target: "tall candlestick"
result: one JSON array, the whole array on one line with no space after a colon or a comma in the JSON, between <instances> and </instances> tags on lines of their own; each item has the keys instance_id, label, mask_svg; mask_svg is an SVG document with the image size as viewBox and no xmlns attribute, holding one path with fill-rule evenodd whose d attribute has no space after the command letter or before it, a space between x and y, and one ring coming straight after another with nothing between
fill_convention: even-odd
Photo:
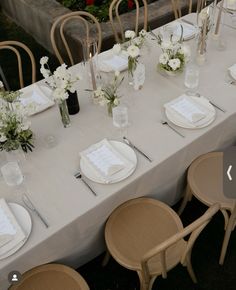
<instances>
[{"instance_id":1,"label":"tall candlestick","mask_svg":"<svg viewBox=\"0 0 236 290\"><path fill-rule=\"evenodd\" d=\"M93 61L91 52L90 51L89 58L90 70L91 74L92 86L94 91L95 91L97 87L96 86L95 74L94 73Z\"/></svg>"},{"instance_id":2,"label":"tall candlestick","mask_svg":"<svg viewBox=\"0 0 236 290\"><path fill-rule=\"evenodd\" d=\"M222 0L220 6L218 15L215 29L215 35L218 35L219 34L219 30L221 19L222 14L223 10L223 8L224 0Z\"/></svg>"}]
</instances>

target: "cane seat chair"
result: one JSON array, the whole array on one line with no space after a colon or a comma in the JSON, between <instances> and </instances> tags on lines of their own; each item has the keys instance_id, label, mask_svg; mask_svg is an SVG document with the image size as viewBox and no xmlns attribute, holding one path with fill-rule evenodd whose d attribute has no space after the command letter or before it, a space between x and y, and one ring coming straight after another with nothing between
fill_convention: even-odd
<instances>
[{"instance_id":1,"label":"cane seat chair","mask_svg":"<svg viewBox=\"0 0 236 290\"><path fill-rule=\"evenodd\" d=\"M69 61L70 66L75 64L75 56L73 56L72 50L69 45L68 36L69 35L65 36L65 28L66 26L72 29L69 33L76 35L81 46L81 53L84 46L84 42L88 43L93 41L97 42L97 49L99 54L101 49L102 39L102 34L101 27L97 19L91 14L87 12L83 11L76 11L61 16L56 19L51 28L50 36L52 47L56 56L61 64ZM77 34L79 30L80 35ZM78 49L76 53L78 56ZM81 25L79 26L73 26L74 25ZM81 55L82 58L82 52Z\"/></svg>"},{"instance_id":2,"label":"cane seat chair","mask_svg":"<svg viewBox=\"0 0 236 290\"><path fill-rule=\"evenodd\" d=\"M215 203L205 214L188 226L184 228L179 216L167 205L157 200L149 198L138 198L129 201L123 204L114 210L107 221L105 229L105 239L108 251L119 264L131 270L136 271L139 277L141 290L151 289L156 277L162 275L163 279L167 277L167 272L179 263L186 267L193 281L196 282L196 278L191 265L191 251L195 241L203 229L208 223L213 215L218 211L219 205ZM183 238L191 234L187 242Z\"/></svg>"},{"instance_id":3,"label":"cane seat chair","mask_svg":"<svg viewBox=\"0 0 236 290\"><path fill-rule=\"evenodd\" d=\"M172 4L173 12L176 20L177 19L181 17L182 17L182 8L186 6L184 6L185 4L188 8L188 13L192 13L194 5L196 5L196 11L199 12L205 7L205 0L195 0L197 1L192 0L188 0L183 2L184 1L178 0L171 0ZM187 2L189 3L186 3Z\"/></svg>"},{"instance_id":4,"label":"cane seat chair","mask_svg":"<svg viewBox=\"0 0 236 290\"><path fill-rule=\"evenodd\" d=\"M219 263L223 265L231 233L234 228L236 220L236 206L235 200L227 198L224 194L223 189L223 152L211 152L206 154L202 155L193 161L188 170L187 179L187 185L184 197L181 205L179 209L178 213L181 214L186 206L187 202L190 201L192 196L196 197L199 201L208 206L212 206L215 202L220 204L220 210L224 216L225 226L225 233L220 256Z\"/></svg>"},{"instance_id":5,"label":"cane seat chair","mask_svg":"<svg viewBox=\"0 0 236 290\"><path fill-rule=\"evenodd\" d=\"M25 86L24 81L23 71L22 60L22 53L26 54L30 60L31 66L31 83L34 83L36 80L36 68L35 59L33 54L29 48L24 44L18 41L10 40L6 41L1 41L0 44L0 50L9 50L15 54L17 60L18 72L19 84L19 88L23 88ZM2 68L4 71L6 74L6 69ZM8 83L9 85L9 80Z\"/></svg>"},{"instance_id":6,"label":"cane seat chair","mask_svg":"<svg viewBox=\"0 0 236 290\"><path fill-rule=\"evenodd\" d=\"M21 279L14 285L9 288L9 290L90 290L86 282L78 272L71 268L67 266L59 264L45 264L47 265L42 265L34 268L28 271L23 274Z\"/></svg>"},{"instance_id":7,"label":"cane seat chair","mask_svg":"<svg viewBox=\"0 0 236 290\"><path fill-rule=\"evenodd\" d=\"M123 2L127 2L127 0L113 0L110 5L109 10L109 15L110 21L114 35L116 42L121 43L125 41L124 25L123 24L120 17L119 12L119 8L122 3ZM139 23L142 18L143 25L143 29L147 30L148 16L148 9L147 2L146 0L142 0L143 5L142 9L139 5L139 4L138 0L134 0L134 4L136 9L136 13L134 30L137 36L139 29ZM141 18L140 14L140 10L143 9L143 15Z\"/></svg>"}]
</instances>

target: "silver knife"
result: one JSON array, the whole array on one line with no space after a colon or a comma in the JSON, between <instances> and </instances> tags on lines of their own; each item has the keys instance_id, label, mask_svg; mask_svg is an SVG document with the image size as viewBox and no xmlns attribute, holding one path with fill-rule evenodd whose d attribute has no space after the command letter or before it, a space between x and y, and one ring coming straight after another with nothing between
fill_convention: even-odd
<instances>
[{"instance_id":1,"label":"silver knife","mask_svg":"<svg viewBox=\"0 0 236 290\"><path fill-rule=\"evenodd\" d=\"M226 110L222 108L218 105L209 100L209 103L216 108L224 113L226 113Z\"/></svg>"},{"instance_id":2,"label":"silver knife","mask_svg":"<svg viewBox=\"0 0 236 290\"><path fill-rule=\"evenodd\" d=\"M184 138L185 138L185 135L184 135L177 130L173 127L166 121L165 120L161 120L162 125L166 125L176 133L180 136Z\"/></svg>"},{"instance_id":3,"label":"silver knife","mask_svg":"<svg viewBox=\"0 0 236 290\"><path fill-rule=\"evenodd\" d=\"M49 227L48 223L46 221L35 207L31 200L29 198L26 194L23 194L23 201L26 207L33 211L39 218L45 226L47 228Z\"/></svg>"},{"instance_id":4,"label":"silver knife","mask_svg":"<svg viewBox=\"0 0 236 290\"><path fill-rule=\"evenodd\" d=\"M138 148L129 140L125 137L123 137L124 142L134 149L138 152L150 162L152 162L152 159L149 157L142 151Z\"/></svg>"}]
</instances>

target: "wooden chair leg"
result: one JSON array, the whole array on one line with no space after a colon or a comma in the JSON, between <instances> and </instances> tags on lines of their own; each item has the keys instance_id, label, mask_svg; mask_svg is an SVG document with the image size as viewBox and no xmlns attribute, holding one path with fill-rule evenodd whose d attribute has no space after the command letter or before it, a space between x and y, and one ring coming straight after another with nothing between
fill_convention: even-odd
<instances>
[{"instance_id":1,"label":"wooden chair leg","mask_svg":"<svg viewBox=\"0 0 236 290\"><path fill-rule=\"evenodd\" d=\"M192 195L189 185L187 184L184 197L183 196L183 200L180 207L178 211L178 215L181 215L183 212L189 200L190 201L192 197Z\"/></svg>"},{"instance_id":2,"label":"wooden chair leg","mask_svg":"<svg viewBox=\"0 0 236 290\"><path fill-rule=\"evenodd\" d=\"M186 264L188 272L191 278L194 283L197 283L197 280L194 272L192 266L190 258L189 257L186 261Z\"/></svg>"},{"instance_id":3,"label":"wooden chair leg","mask_svg":"<svg viewBox=\"0 0 236 290\"><path fill-rule=\"evenodd\" d=\"M231 233L234 227L235 222L236 218L236 210L234 210L234 211L231 215L229 219L228 224L226 229L222 246L219 262L220 265L223 265L227 249Z\"/></svg>"},{"instance_id":4,"label":"wooden chair leg","mask_svg":"<svg viewBox=\"0 0 236 290\"><path fill-rule=\"evenodd\" d=\"M110 259L111 256L110 255L109 251L107 250L103 259L102 263L102 267L105 267L108 263Z\"/></svg>"},{"instance_id":5,"label":"wooden chair leg","mask_svg":"<svg viewBox=\"0 0 236 290\"><path fill-rule=\"evenodd\" d=\"M146 282L145 284L145 279L143 277L142 273L138 271L137 270L138 277L139 275L140 286L140 290L149 290L149 286Z\"/></svg>"},{"instance_id":6,"label":"wooden chair leg","mask_svg":"<svg viewBox=\"0 0 236 290\"><path fill-rule=\"evenodd\" d=\"M153 277L152 277L149 283L149 285L148 290L152 290L153 285L156 278L156 276L155 276Z\"/></svg>"},{"instance_id":7,"label":"wooden chair leg","mask_svg":"<svg viewBox=\"0 0 236 290\"><path fill-rule=\"evenodd\" d=\"M224 226L224 230L226 231L229 220L229 216L227 210L223 209L221 209L222 215L223 213L225 223Z\"/></svg>"}]
</instances>

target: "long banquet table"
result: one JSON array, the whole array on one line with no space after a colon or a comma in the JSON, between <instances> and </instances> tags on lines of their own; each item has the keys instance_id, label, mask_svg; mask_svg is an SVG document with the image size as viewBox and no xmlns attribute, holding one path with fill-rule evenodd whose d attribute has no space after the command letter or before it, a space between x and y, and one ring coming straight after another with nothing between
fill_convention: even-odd
<instances>
[{"instance_id":1,"label":"long banquet table","mask_svg":"<svg viewBox=\"0 0 236 290\"><path fill-rule=\"evenodd\" d=\"M7 278L9 271L16 270L23 272L37 265L54 261L58 261L76 267L87 262L104 250L103 230L106 219L115 207L129 199L145 195L152 196L172 205L179 199L183 190L186 169L195 158L203 153L225 147L234 143L236 138L236 86L228 84L225 80L227 68L236 62L236 30L228 27L224 30L228 48L224 51L217 51L214 42L209 40L206 64L200 67L200 79L199 92L225 109L226 114L216 109L217 116L215 121L205 128L194 130L178 128L185 138L178 135L160 122L163 116L163 104L172 99L176 98L184 92L183 79L183 74L173 77L164 76L156 71L160 50L154 41L149 40L149 46L144 48L144 55L140 58L146 67L146 80L143 88L136 92L124 81L122 88L123 100L129 103L129 114L131 122L128 132L128 137L154 160L152 164L137 153L138 163L135 172L125 180L114 184L99 184L89 181L99 196L95 197L81 181L76 179L73 175L79 168L79 152L104 138L117 139L117 133L112 124L112 119L107 115L106 108L100 107L93 104L86 89L86 79L79 82L79 100L81 108L79 114L71 117L72 126L65 129L62 126L57 106L55 106L31 118L33 130L36 136L34 152L26 155L28 165L25 174L29 195L41 213L51 226L47 229L36 216L32 214L33 225L31 234L25 245L13 255L0 261L0 290L6 290L8 285ZM12 187L8 187L1 177L0 182L0 197L4 197L7 201L23 203ZM55 147L47 148L44 138L49 135L54 135L57 141ZM76 65L73 70L82 72L83 66ZM194 22L195 13L185 17ZM192 46L195 41L188 41Z\"/></svg>"}]
</instances>

